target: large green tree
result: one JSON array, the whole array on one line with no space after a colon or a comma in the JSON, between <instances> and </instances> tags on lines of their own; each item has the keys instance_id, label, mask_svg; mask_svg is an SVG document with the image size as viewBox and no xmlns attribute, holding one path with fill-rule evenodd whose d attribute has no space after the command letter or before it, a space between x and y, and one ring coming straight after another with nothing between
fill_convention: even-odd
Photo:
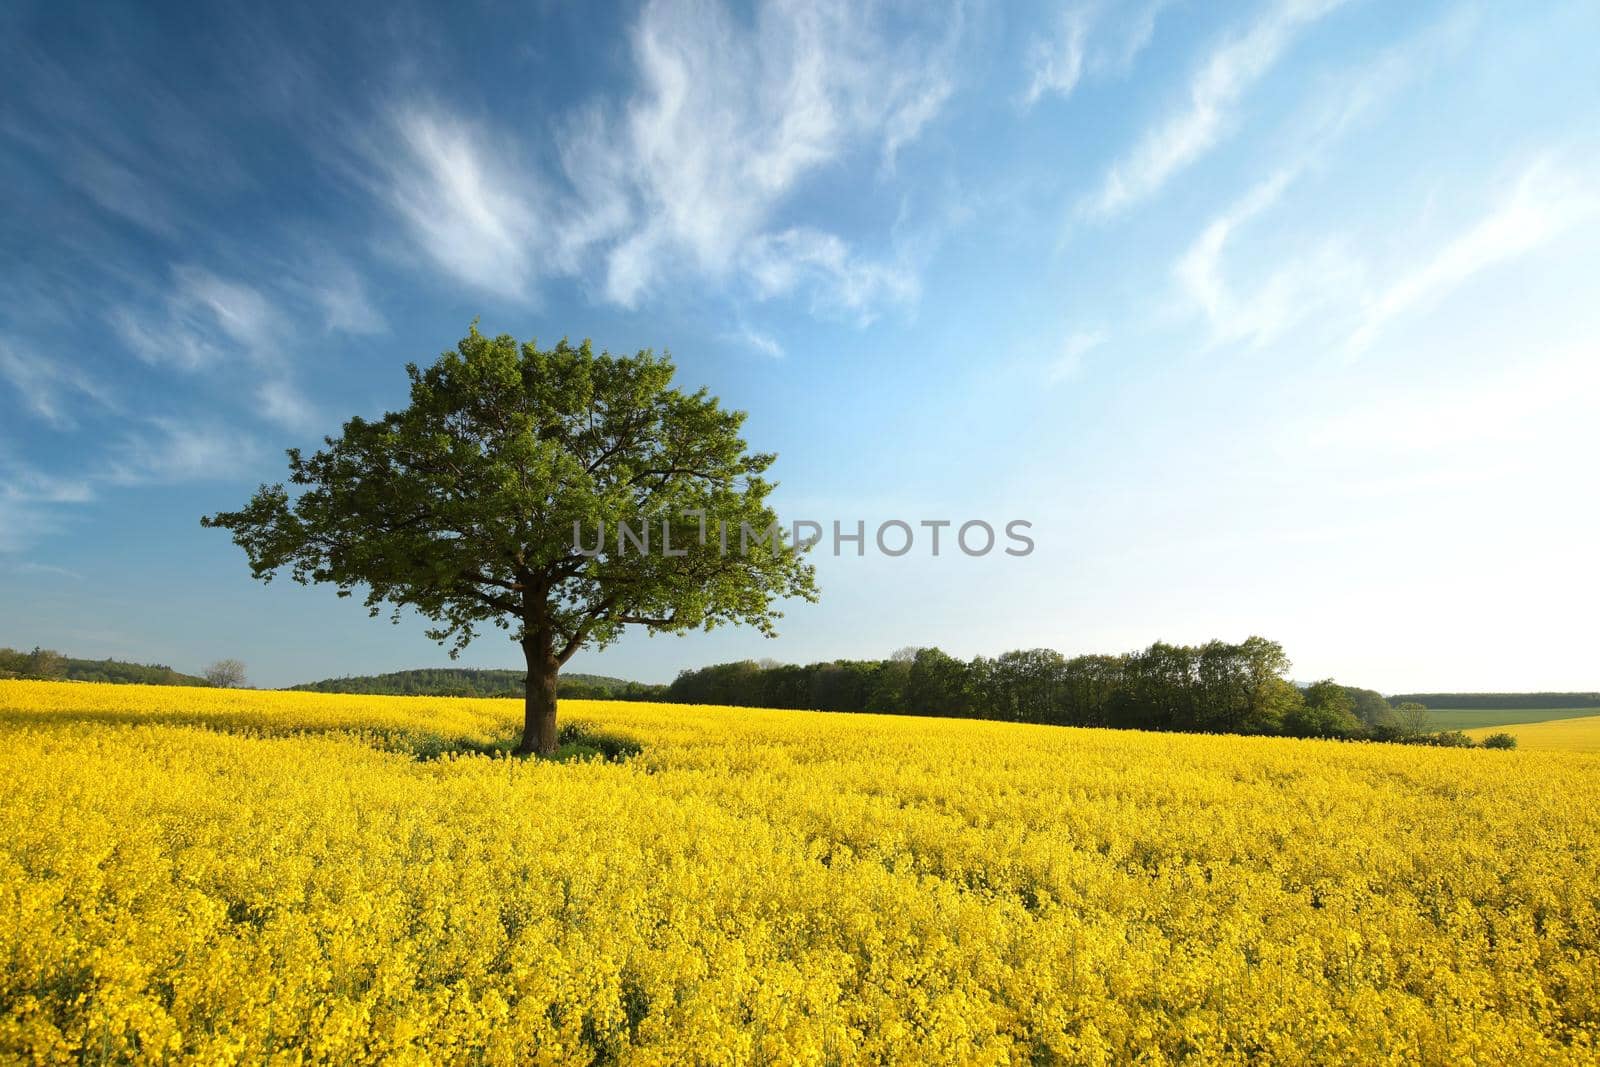
<instances>
[{"instance_id":1,"label":"large green tree","mask_svg":"<svg viewBox=\"0 0 1600 1067\"><path fill-rule=\"evenodd\" d=\"M300 583L332 583L343 597L362 587L372 616L389 605L397 622L408 607L435 623L427 632L457 655L486 623L508 631L524 652L528 673L522 751L548 753L556 747L556 680L561 666L583 647L605 647L631 623L666 633L743 622L773 635L779 597L816 598L813 569L783 537L766 499L774 485L762 478L775 456L748 450L740 432L746 414L725 409L703 389L689 394L672 387L674 365L648 351L622 358L561 342L551 349L480 334L475 325L467 337L426 370L409 364L410 406L375 421L354 417L314 455L288 450L292 494L281 485L263 485L243 509L202 518L205 526L229 529L263 582L285 568Z\"/></svg>"}]
</instances>

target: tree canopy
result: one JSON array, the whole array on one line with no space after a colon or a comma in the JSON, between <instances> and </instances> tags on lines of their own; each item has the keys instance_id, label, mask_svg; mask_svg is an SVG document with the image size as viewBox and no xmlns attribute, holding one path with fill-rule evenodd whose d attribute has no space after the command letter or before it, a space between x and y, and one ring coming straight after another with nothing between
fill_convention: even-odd
<instances>
[{"instance_id":1,"label":"tree canopy","mask_svg":"<svg viewBox=\"0 0 1600 1067\"><path fill-rule=\"evenodd\" d=\"M523 648L529 671L523 750L551 751L555 744L555 686L558 669L581 648L606 646L631 624L669 633L739 622L773 635L779 597L816 598L813 569L779 534L745 552L738 539L745 528L766 533L779 525L766 500L774 485L763 477L776 457L749 450L741 434L745 413L724 408L704 388L690 394L673 387L674 365L647 350L621 357L562 341L549 350L505 336L486 337L474 326L458 345L425 370L409 363L410 405L374 421L354 417L314 455L288 450L291 492L282 485L263 485L243 509L203 518L203 525L229 529L263 582L282 570L301 583L330 583L345 597L363 588L370 613L411 608L432 622L428 635L458 653L488 624L506 630ZM718 532L733 531L731 548Z\"/></svg>"}]
</instances>

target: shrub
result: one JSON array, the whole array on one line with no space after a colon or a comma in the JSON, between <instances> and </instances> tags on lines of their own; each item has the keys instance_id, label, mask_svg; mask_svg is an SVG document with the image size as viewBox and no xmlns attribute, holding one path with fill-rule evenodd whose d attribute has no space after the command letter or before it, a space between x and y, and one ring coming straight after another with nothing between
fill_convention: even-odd
<instances>
[{"instance_id":1,"label":"shrub","mask_svg":"<svg viewBox=\"0 0 1600 1067\"><path fill-rule=\"evenodd\" d=\"M1517 747L1517 740L1514 735L1504 732L1500 732L1485 737L1481 743L1481 747L1488 749L1513 749Z\"/></svg>"},{"instance_id":2,"label":"shrub","mask_svg":"<svg viewBox=\"0 0 1600 1067\"><path fill-rule=\"evenodd\" d=\"M1471 748L1476 747L1476 742L1461 730L1454 730L1425 734L1414 735L1406 740L1411 743L1438 747L1461 748Z\"/></svg>"},{"instance_id":3,"label":"shrub","mask_svg":"<svg viewBox=\"0 0 1600 1067\"><path fill-rule=\"evenodd\" d=\"M588 759L597 757L607 762L621 762L642 752L643 746L635 739L607 732L597 731L582 723L565 723L557 732L558 749L551 757L559 761Z\"/></svg>"}]
</instances>

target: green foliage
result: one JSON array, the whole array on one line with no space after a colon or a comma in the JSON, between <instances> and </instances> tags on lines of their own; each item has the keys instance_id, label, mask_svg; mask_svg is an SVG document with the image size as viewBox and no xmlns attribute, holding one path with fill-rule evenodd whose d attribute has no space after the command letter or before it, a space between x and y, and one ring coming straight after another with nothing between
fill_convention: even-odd
<instances>
[{"instance_id":1,"label":"green foliage","mask_svg":"<svg viewBox=\"0 0 1600 1067\"><path fill-rule=\"evenodd\" d=\"M936 648L907 649L888 660L763 666L747 661L682 672L666 692L669 701L823 710L907 713L1071 725L1211 732L1278 734L1290 728L1309 736L1361 736L1364 725L1349 711L1354 701L1342 686L1314 687L1316 701L1308 717L1302 694L1283 677L1291 665L1279 644L1254 636L1238 644L1214 641L1198 647L1159 644L1122 656L1086 655L1068 659L1050 649L1020 650L963 662Z\"/></svg>"},{"instance_id":2,"label":"green foliage","mask_svg":"<svg viewBox=\"0 0 1600 1067\"><path fill-rule=\"evenodd\" d=\"M1481 742L1481 747L1488 749L1513 749L1517 747L1517 740L1514 735L1504 732L1498 732L1487 736Z\"/></svg>"},{"instance_id":3,"label":"green foliage","mask_svg":"<svg viewBox=\"0 0 1600 1067\"><path fill-rule=\"evenodd\" d=\"M414 610L432 622L427 634L458 654L486 624L506 630L522 645L530 672L528 743L547 751L554 743L554 678L580 648L607 646L631 623L668 633L740 622L774 634L777 597L816 598L813 568L779 539L765 551L731 552L701 530L769 530L778 522L766 499L774 486L763 477L775 456L749 450L740 434L745 413L725 409L703 389L687 394L671 386L675 367L647 350L623 358L562 342L550 349L480 334L474 325L467 337L426 370L409 364L410 405L375 421L353 418L313 456L288 451L293 500L283 485L262 486L244 509L206 517L202 525L230 530L261 581L285 571L298 583L332 583L343 597L364 589L369 612ZM669 540L674 552L623 550L618 529L623 522ZM610 532L594 556L579 549L577 535ZM547 719L534 737L536 702Z\"/></svg>"},{"instance_id":4,"label":"green foliage","mask_svg":"<svg viewBox=\"0 0 1600 1067\"><path fill-rule=\"evenodd\" d=\"M0 647L0 677L55 679L105 683L202 686L207 683L201 678L180 673L167 666L130 663L111 659L95 660L67 657L57 652L37 647L29 652Z\"/></svg>"},{"instance_id":5,"label":"green foliage","mask_svg":"<svg viewBox=\"0 0 1600 1067\"><path fill-rule=\"evenodd\" d=\"M1355 715L1355 703L1347 688L1328 678L1305 687L1301 704L1289 712L1284 721L1284 731L1290 735L1304 737L1351 737L1363 733L1362 723Z\"/></svg>"},{"instance_id":6,"label":"green foliage","mask_svg":"<svg viewBox=\"0 0 1600 1067\"><path fill-rule=\"evenodd\" d=\"M598 759L608 762L623 762L643 752L643 745L633 738L596 729L586 724L578 723L568 723L563 726L558 734L558 747L550 758L562 762Z\"/></svg>"},{"instance_id":7,"label":"green foliage","mask_svg":"<svg viewBox=\"0 0 1600 1067\"><path fill-rule=\"evenodd\" d=\"M967 666L937 648L922 648L915 654L907 680L907 709L918 713L942 716L964 716L971 712L971 696Z\"/></svg>"},{"instance_id":8,"label":"green foliage","mask_svg":"<svg viewBox=\"0 0 1600 1067\"><path fill-rule=\"evenodd\" d=\"M578 762L592 760L607 762L624 762L643 751L643 745L634 738L593 728L587 724L566 723L557 732L556 745L550 753L539 754L541 758L557 762ZM488 741L473 741L457 737L425 736L418 740L412 740L407 747L417 760L425 762L460 756L514 757L520 754L517 736L508 736Z\"/></svg>"},{"instance_id":9,"label":"green foliage","mask_svg":"<svg viewBox=\"0 0 1600 1067\"><path fill-rule=\"evenodd\" d=\"M1435 747L1460 748L1471 748L1476 747L1476 742L1469 736L1460 730L1452 730L1410 736L1402 739L1409 743Z\"/></svg>"},{"instance_id":10,"label":"green foliage","mask_svg":"<svg viewBox=\"0 0 1600 1067\"><path fill-rule=\"evenodd\" d=\"M1427 709L1415 703L1394 708L1375 691L1323 680L1299 689L1285 679L1291 664L1280 645L1259 636L1234 644L1216 640L1197 647L1160 643L1123 655L1083 655L1068 659L1049 649L1020 650L963 662L936 648L907 649L884 661L834 661L804 665L766 665L745 661L682 671L660 699L671 702L820 710L888 712L1081 726L1377 740L1450 747L1472 747L1473 741L1460 731L1433 731Z\"/></svg>"},{"instance_id":11,"label":"green foliage","mask_svg":"<svg viewBox=\"0 0 1600 1067\"><path fill-rule=\"evenodd\" d=\"M1376 727L1393 723L1395 719L1395 710L1392 704L1375 690L1344 686L1345 693L1350 698L1353 713L1366 727Z\"/></svg>"},{"instance_id":12,"label":"green foliage","mask_svg":"<svg viewBox=\"0 0 1600 1067\"><path fill-rule=\"evenodd\" d=\"M290 689L306 691L375 695L386 695L521 698L525 695L526 674L523 670L463 668L428 668L365 676L349 676L299 684ZM606 676L581 673L563 673L558 682L558 696L564 699L656 700L664 697L667 687Z\"/></svg>"},{"instance_id":13,"label":"green foliage","mask_svg":"<svg viewBox=\"0 0 1600 1067\"><path fill-rule=\"evenodd\" d=\"M1431 709L1489 709L1493 710L1516 709L1587 709L1600 708L1600 692L1537 692L1533 693L1419 693L1398 695L1392 698L1396 703L1414 702Z\"/></svg>"},{"instance_id":14,"label":"green foliage","mask_svg":"<svg viewBox=\"0 0 1600 1067\"><path fill-rule=\"evenodd\" d=\"M67 660L58 652L36 646L31 651L25 652L8 648L0 650L0 676L33 679L59 679L67 677Z\"/></svg>"}]
</instances>

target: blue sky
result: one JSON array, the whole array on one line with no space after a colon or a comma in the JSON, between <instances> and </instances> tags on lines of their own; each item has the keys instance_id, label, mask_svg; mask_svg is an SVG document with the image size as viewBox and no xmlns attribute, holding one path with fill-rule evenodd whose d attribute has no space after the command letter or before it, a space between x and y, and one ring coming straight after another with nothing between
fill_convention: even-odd
<instances>
[{"instance_id":1,"label":"blue sky","mask_svg":"<svg viewBox=\"0 0 1600 1067\"><path fill-rule=\"evenodd\" d=\"M687 666L749 656L805 661L935 643L961 656L1043 645L1077 653L1262 633L1286 643L1299 678L1330 676L1387 690L1594 688L1600 304L1600 8L1590 2L1505 4L1298 0L1229 4L1070 1L1033 5L469 5L236 5L193 11L20 3L0 13L0 252L0 643L197 667L237 655L259 685L448 662L414 623L393 627L323 589L251 582L241 551L196 520L283 476L282 450L404 402L404 363L430 360L480 317L485 331L673 352L683 378L748 411L751 443L776 452L785 518L1031 520L1038 549L1028 557L819 558L820 604L791 606L776 642L746 631L626 640L569 667L659 681ZM492 632L462 662L513 666L517 651Z\"/></svg>"}]
</instances>

